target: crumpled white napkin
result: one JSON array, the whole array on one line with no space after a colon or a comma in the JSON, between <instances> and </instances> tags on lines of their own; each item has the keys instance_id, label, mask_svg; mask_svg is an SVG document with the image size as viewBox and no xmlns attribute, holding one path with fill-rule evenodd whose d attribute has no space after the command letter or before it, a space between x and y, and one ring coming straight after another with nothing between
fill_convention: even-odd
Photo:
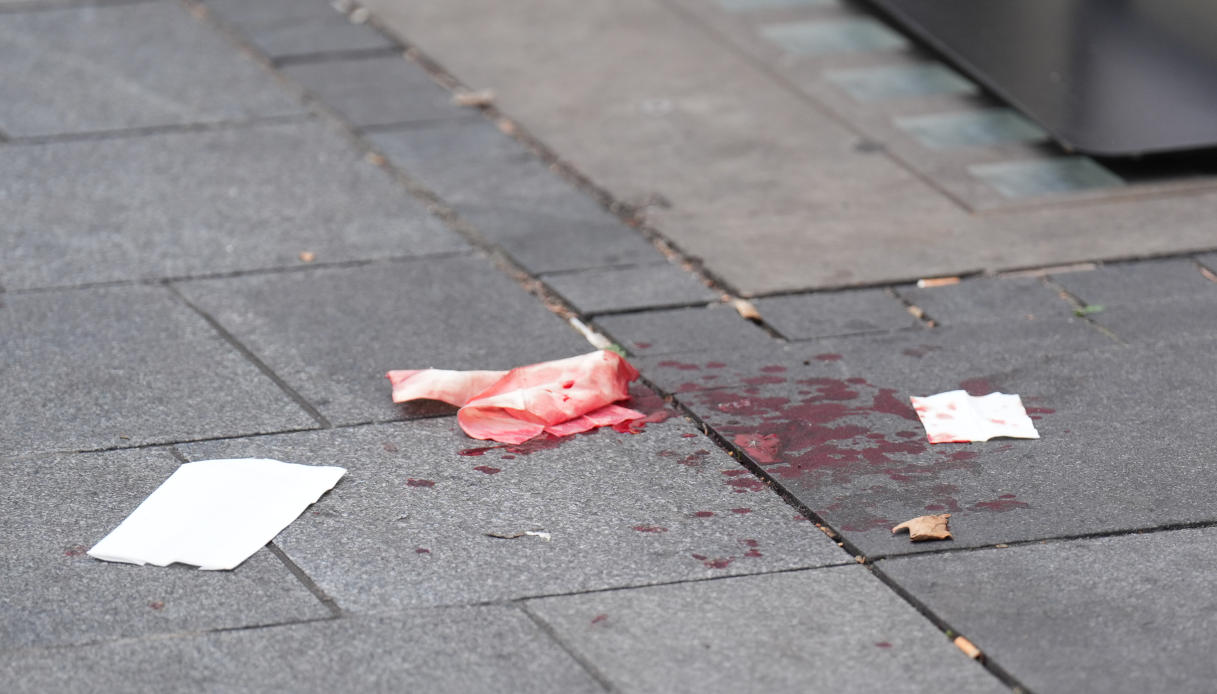
<instances>
[{"instance_id":1,"label":"crumpled white napkin","mask_svg":"<svg viewBox=\"0 0 1217 694\"><path fill-rule=\"evenodd\" d=\"M959 442L980 442L999 437L1038 439L1039 435L1017 394L990 393L984 396L971 396L964 390L956 390L925 397L914 396L910 399L926 431L930 443Z\"/></svg>"}]
</instances>

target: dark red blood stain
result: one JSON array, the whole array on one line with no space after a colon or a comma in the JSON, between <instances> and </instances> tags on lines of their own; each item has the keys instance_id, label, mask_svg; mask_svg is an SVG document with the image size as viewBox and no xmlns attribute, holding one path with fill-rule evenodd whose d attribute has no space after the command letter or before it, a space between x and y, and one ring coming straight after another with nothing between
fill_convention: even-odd
<instances>
[{"instance_id":1,"label":"dark red blood stain","mask_svg":"<svg viewBox=\"0 0 1217 694\"><path fill-rule=\"evenodd\" d=\"M427 548L419 547L415 550L416 554L430 554L431 552L432 551Z\"/></svg>"},{"instance_id":2,"label":"dark red blood stain","mask_svg":"<svg viewBox=\"0 0 1217 694\"><path fill-rule=\"evenodd\" d=\"M572 388L574 384L574 380L569 380L565 382L560 386L564 389L568 389Z\"/></svg>"},{"instance_id":3,"label":"dark red blood stain","mask_svg":"<svg viewBox=\"0 0 1217 694\"><path fill-rule=\"evenodd\" d=\"M640 349L647 349L651 347L653 343L647 342L634 342L633 344Z\"/></svg>"},{"instance_id":4,"label":"dark red blood stain","mask_svg":"<svg viewBox=\"0 0 1217 694\"><path fill-rule=\"evenodd\" d=\"M482 456L489 451L494 450L499 447L481 447L477 448L471 448L462 450L458 452L458 455L465 456Z\"/></svg>"},{"instance_id":5,"label":"dark red blood stain","mask_svg":"<svg viewBox=\"0 0 1217 694\"><path fill-rule=\"evenodd\" d=\"M603 622L607 620L608 616L607 614L598 614L591 620L591 624L598 624Z\"/></svg>"},{"instance_id":6,"label":"dark red blood stain","mask_svg":"<svg viewBox=\"0 0 1217 694\"><path fill-rule=\"evenodd\" d=\"M759 547L759 541L754 539L741 539L740 543L748 547L754 548Z\"/></svg>"},{"instance_id":7,"label":"dark red blood stain","mask_svg":"<svg viewBox=\"0 0 1217 694\"><path fill-rule=\"evenodd\" d=\"M431 480L409 478L407 481L407 485L413 487L430 488L435 486L435 482Z\"/></svg>"},{"instance_id":8,"label":"dark red blood stain","mask_svg":"<svg viewBox=\"0 0 1217 694\"><path fill-rule=\"evenodd\" d=\"M529 455L537 452L554 449L571 437L558 437L543 433L534 438L519 444L505 444L465 449L457 453L463 456L482 456L491 451L504 451L510 454L523 455ZM502 455L503 459L511 459L515 456Z\"/></svg>"},{"instance_id":9,"label":"dark red blood stain","mask_svg":"<svg viewBox=\"0 0 1217 694\"><path fill-rule=\"evenodd\" d=\"M842 355L838 354L828 353L814 355L814 358L820 361L837 361L843 359Z\"/></svg>"},{"instance_id":10,"label":"dark red blood stain","mask_svg":"<svg viewBox=\"0 0 1217 694\"><path fill-rule=\"evenodd\" d=\"M64 549L64 556L71 557L81 556L87 553L87 548L81 545L77 545Z\"/></svg>"},{"instance_id":11,"label":"dark red blood stain","mask_svg":"<svg viewBox=\"0 0 1217 694\"><path fill-rule=\"evenodd\" d=\"M1025 409L1028 414L1053 414L1057 411L1051 408L1035 407L1030 407Z\"/></svg>"},{"instance_id":12,"label":"dark red blood stain","mask_svg":"<svg viewBox=\"0 0 1217 694\"><path fill-rule=\"evenodd\" d=\"M1015 499L1013 495L1003 495L995 500L978 502L968 507L968 510L1000 513L1030 507L1027 503Z\"/></svg>"},{"instance_id":13,"label":"dark red blood stain","mask_svg":"<svg viewBox=\"0 0 1217 694\"><path fill-rule=\"evenodd\" d=\"M754 548L747 551L743 556L748 557L758 558L764 556L759 550Z\"/></svg>"},{"instance_id":14,"label":"dark red blood stain","mask_svg":"<svg viewBox=\"0 0 1217 694\"><path fill-rule=\"evenodd\" d=\"M165 607L165 603L162 601L153 601L148 604L149 607L154 610L160 610Z\"/></svg>"},{"instance_id":15,"label":"dark red blood stain","mask_svg":"<svg viewBox=\"0 0 1217 694\"><path fill-rule=\"evenodd\" d=\"M723 558L716 558L703 561L704 565L709 568L720 569L726 568L733 562L733 558L729 557Z\"/></svg>"},{"instance_id":16,"label":"dark red blood stain","mask_svg":"<svg viewBox=\"0 0 1217 694\"><path fill-rule=\"evenodd\" d=\"M738 493L753 491L762 491L765 487L764 483L760 480L755 478L749 477L730 480L727 484L735 489L733 490Z\"/></svg>"},{"instance_id":17,"label":"dark red blood stain","mask_svg":"<svg viewBox=\"0 0 1217 694\"><path fill-rule=\"evenodd\" d=\"M730 469L721 471L721 475L722 474L729 477L735 477L749 474L748 470L737 468Z\"/></svg>"},{"instance_id":18,"label":"dark red blood stain","mask_svg":"<svg viewBox=\"0 0 1217 694\"><path fill-rule=\"evenodd\" d=\"M750 386L757 386L775 384L785 383L786 379L778 376L767 375L763 376L751 377L743 379L744 383Z\"/></svg>"},{"instance_id":19,"label":"dark red blood stain","mask_svg":"<svg viewBox=\"0 0 1217 694\"><path fill-rule=\"evenodd\" d=\"M655 454L659 457L675 457L678 455L675 451L669 450L662 450Z\"/></svg>"},{"instance_id":20,"label":"dark red blood stain","mask_svg":"<svg viewBox=\"0 0 1217 694\"><path fill-rule=\"evenodd\" d=\"M867 384L867 380L864 378L856 377L846 379L846 383L858 385L863 384Z\"/></svg>"},{"instance_id":21,"label":"dark red blood stain","mask_svg":"<svg viewBox=\"0 0 1217 694\"><path fill-rule=\"evenodd\" d=\"M692 557L700 561L706 560L707 558L706 556L698 554L691 554Z\"/></svg>"},{"instance_id":22,"label":"dark red blood stain","mask_svg":"<svg viewBox=\"0 0 1217 694\"><path fill-rule=\"evenodd\" d=\"M483 473L488 475L492 475L501 472L501 469L485 465L481 465L473 468L475 470Z\"/></svg>"},{"instance_id":23,"label":"dark red blood stain","mask_svg":"<svg viewBox=\"0 0 1217 694\"><path fill-rule=\"evenodd\" d=\"M946 507L940 504L928 504L924 506L924 510L931 511L938 511L945 510Z\"/></svg>"},{"instance_id":24,"label":"dark red blood stain","mask_svg":"<svg viewBox=\"0 0 1217 694\"><path fill-rule=\"evenodd\" d=\"M993 386L990 381L985 378L976 378L960 381L959 386L971 395L976 396L985 395L999 390Z\"/></svg>"},{"instance_id":25,"label":"dark red blood stain","mask_svg":"<svg viewBox=\"0 0 1217 694\"><path fill-rule=\"evenodd\" d=\"M398 452L399 450L397 446L391 443L386 442L381 445L384 451L392 453L394 452Z\"/></svg>"},{"instance_id":26,"label":"dark red blood stain","mask_svg":"<svg viewBox=\"0 0 1217 694\"><path fill-rule=\"evenodd\" d=\"M700 390L701 386L695 383L686 382L678 386L675 392L680 393L690 392Z\"/></svg>"},{"instance_id":27,"label":"dark red blood stain","mask_svg":"<svg viewBox=\"0 0 1217 694\"><path fill-rule=\"evenodd\" d=\"M704 458L709 455L709 451L704 449L699 449L681 459L678 462L682 465L690 467L700 467L704 462Z\"/></svg>"},{"instance_id":28,"label":"dark red blood stain","mask_svg":"<svg viewBox=\"0 0 1217 694\"><path fill-rule=\"evenodd\" d=\"M893 644L884 641L874 643L875 647L884 648L891 648Z\"/></svg>"},{"instance_id":29,"label":"dark red blood stain","mask_svg":"<svg viewBox=\"0 0 1217 694\"><path fill-rule=\"evenodd\" d=\"M707 374L700 377L704 381L712 381L718 378L718 374Z\"/></svg>"},{"instance_id":30,"label":"dark red blood stain","mask_svg":"<svg viewBox=\"0 0 1217 694\"><path fill-rule=\"evenodd\" d=\"M778 462L777 454L781 444L777 436L773 434L765 434L754 433L750 434L738 434L733 439L733 443L738 446L751 458L759 464L766 464Z\"/></svg>"},{"instance_id":31,"label":"dark red blood stain","mask_svg":"<svg viewBox=\"0 0 1217 694\"><path fill-rule=\"evenodd\" d=\"M669 361L661 361L656 365L660 368L672 368L683 371L700 370L701 367L695 364L691 364L668 360Z\"/></svg>"},{"instance_id":32,"label":"dark red blood stain","mask_svg":"<svg viewBox=\"0 0 1217 694\"><path fill-rule=\"evenodd\" d=\"M640 525L632 527L632 529L638 532L647 533L663 533L669 531L666 527L650 525Z\"/></svg>"},{"instance_id":33,"label":"dark red blood stain","mask_svg":"<svg viewBox=\"0 0 1217 694\"><path fill-rule=\"evenodd\" d=\"M762 373L783 373L787 371L787 369L785 366L777 365L770 365L759 368Z\"/></svg>"},{"instance_id":34,"label":"dark red blood stain","mask_svg":"<svg viewBox=\"0 0 1217 694\"><path fill-rule=\"evenodd\" d=\"M896 433L896 436L902 438L917 438L921 436L919 433L911 431L901 431Z\"/></svg>"},{"instance_id":35,"label":"dark red blood stain","mask_svg":"<svg viewBox=\"0 0 1217 694\"><path fill-rule=\"evenodd\" d=\"M807 521L808 519L807 517L800 514L795 514L792 518L796 521Z\"/></svg>"},{"instance_id":36,"label":"dark red blood stain","mask_svg":"<svg viewBox=\"0 0 1217 694\"><path fill-rule=\"evenodd\" d=\"M692 514L693 517L700 518L705 518L712 517L716 514L711 511L697 511Z\"/></svg>"},{"instance_id":37,"label":"dark red blood stain","mask_svg":"<svg viewBox=\"0 0 1217 694\"><path fill-rule=\"evenodd\" d=\"M741 515L751 513L753 509L745 507L737 508L730 509L731 512L737 514Z\"/></svg>"},{"instance_id":38,"label":"dark red blood stain","mask_svg":"<svg viewBox=\"0 0 1217 694\"><path fill-rule=\"evenodd\" d=\"M695 433L684 433L680 435L683 438L695 438L699 435Z\"/></svg>"},{"instance_id":39,"label":"dark red blood stain","mask_svg":"<svg viewBox=\"0 0 1217 694\"><path fill-rule=\"evenodd\" d=\"M727 364L720 362L714 361L706 363L706 368L715 369L719 369L726 368Z\"/></svg>"},{"instance_id":40,"label":"dark red blood stain","mask_svg":"<svg viewBox=\"0 0 1217 694\"><path fill-rule=\"evenodd\" d=\"M516 456L511 454L505 454L499 457L502 459L507 460L513 460L517 457Z\"/></svg>"}]
</instances>

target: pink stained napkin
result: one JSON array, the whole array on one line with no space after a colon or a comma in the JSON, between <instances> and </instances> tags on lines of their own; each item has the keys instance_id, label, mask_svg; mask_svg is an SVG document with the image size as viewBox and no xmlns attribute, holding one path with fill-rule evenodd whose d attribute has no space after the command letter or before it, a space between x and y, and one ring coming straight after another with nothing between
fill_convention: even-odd
<instances>
[{"instance_id":1,"label":"pink stained napkin","mask_svg":"<svg viewBox=\"0 0 1217 694\"><path fill-rule=\"evenodd\" d=\"M628 398L628 383L638 377L638 372L619 355L608 351L598 351L575 357L525 366L506 371L455 371L431 369L389 371L387 375L393 387L393 402L398 403L419 399L439 400L460 407L457 421L468 436L516 445L545 432L558 437L645 417L642 413L613 403Z\"/></svg>"},{"instance_id":2,"label":"pink stained napkin","mask_svg":"<svg viewBox=\"0 0 1217 694\"><path fill-rule=\"evenodd\" d=\"M1038 439L1039 435L1032 421L1027 414L1019 396L1015 394L991 393L984 396L971 396L966 390L956 390L925 397L914 396L910 398L914 408L926 431L929 443L970 442L981 442L1000 437Z\"/></svg>"}]
</instances>

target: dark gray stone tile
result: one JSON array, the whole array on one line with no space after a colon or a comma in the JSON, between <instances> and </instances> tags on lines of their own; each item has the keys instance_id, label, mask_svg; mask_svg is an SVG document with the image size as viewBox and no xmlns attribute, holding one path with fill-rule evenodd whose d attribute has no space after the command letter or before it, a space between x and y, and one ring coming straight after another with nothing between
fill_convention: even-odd
<instances>
[{"instance_id":1,"label":"dark gray stone tile","mask_svg":"<svg viewBox=\"0 0 1217 694\"><path fill-rule=\"evenodd\" d=\"M707 308L687 308L608 316L597 318L596 323L633 355L646 356L715 349L764 349L777 342L757 326L742 318L732 306L720 305Z\"/></svg>"},{"instance_id":2,"label":"dark gray stone tile","mask_svg":"<svg viewBox=\"0 0 1217 694\"><path fill-rule=\"evenodd\" d=\"M0 63L6 67L0 78L0 129L12 136L34 136L176 124L242 120L256 117L302 113L302 106L257 64L243 57L216 32L192 18L177 3L147 2L130 5L98 6L0 15Z\"/></svg>"},{"instance_id":3,"label":"dark gray stone tile","mask_svg":"<svg viewBox=\"0 0 1217 694\"><path fill-rule=\"evenodd\" d=\"M371 26L352 24L345 15L335 10L327 0L206 0L207 7L242 34L261 51L272 58L322 53L389 48L395 44Z\"/></svg>"},{"instance_id":4,"label":"dark gray stone tile","mask_svg":"<svg viewBox=\"0 0 1217 694\"><path fill-rule=\"evenodd\" d=\"M113 288L6 295L0 313L0 383L4 383L6 407L0 409L0 436L5 454L39 451L94 449L316 427L316 422L195 313L160 287L130 286Z\"/></svg>"},{"instance_id":5,"label":"dark gray stone tile","mask_svg":"<svg viewBox=\"0 0 1217 694\"><path fill-rule=\"evenodd\" d=\"M281 68L284 73L340 113L355 126L361 127L469 116L471 112L453 104L451 93L434 81L421 66L399 55L293 64Z\"/></svg>"},{"instance_id":6,"label":"dark gray stone tile","mask_svg":"<svg viewBox=\"0 0 1217 694\"><path fill-rule=\"evenodd\" d=\"M377 613L415 606L458 604L814 566L851 561L831 541L683 419L652 423L636 436L605 429L590 434L508 446L468 439L452 417L304 434L192 444L182 450L192 459L240 454L341 465L350 471L312 510L282 533L278 543L342 608L359 613ZM661 404L652 395L626 404L657 412ZM486 533L516 534L528 531L548 533L501 540Z\"/></svg>"},{"instance_id":7,"label":"dark gray stone tile","mask_svg":"<svg viewBox=\"0 0 1217 694\"><path fill-rule=\"evenodd\" d=\"M897 288L898 293L910 302L924 310L929 318L946 325L1031 320L1068 317L1073 314L1073 307L1038 278L1020 277L1016 278L986 278L966 280L954 285L924 288L909 286Z\"/></svg>"},{"instance_id":8,"label":"dark gray stone tile","mask_svg":"<svg viewBox=\"0 0 1217 694\"><path fill-rule=\"evenodd\" d=\"M861 567L852 566L645 588L528 601L527 608L550 624L558 636L606 677L617 692L720 692L834 691L909 692L944 691L999 692L1008 690L978 664L968 659L925 618Z\"/></svg>"},{"instance_id":9,"label":"dark gray stone tile","mask_svg":"<svg viewBox=\"0 0 1217 694\"><path fill-rule=\"evenodd\" d=\"M647 308L713 302L718 296L694 275L673 264L660 261L660 263L626 268L593 269L545 276L543 281L573 304L581 313L591 314Z\"/></svg>"},{"instance_id":10,"label":"dark gray stone tile","mask_svg":"<svg viewBox=\"0 0 1217 694\"><path fill-rule=\"evenodd\" d=\"M0 488L0 519L6 531L0 535L0 579L6 588L0 602L0 651L176 632L261 625L329 616L329 611L266 549L260 550L234 571L202 571L180 565L164 568L102 562L85 555L86 550L112 530L173 472L180 463L165 449L143 449L90 454L42 456L0 461L5 483ZM11 691L15 681L7 676L5 688Z\"/></svg>"},{"instance_id":11,"label":"dark gray stone tile","mask_svg":"<svg viewBox=\"0 0 1217 694\"><path fill-rule=\"evenodd\" d=\"M277 691L328 693L338 691L383 692L421 691L452 694L514 692L563 693L599 692L603 689L562 649L514 607L485 606L436 610L418 610L395 618L349 618L269 628L182 635L172 638L127 640L62 650L29 650L0 652L0 671L6 675L6 687L13 692L197 692L201 690L246 693Z\"/></svg>"},{"instance_id":12,"label":"dark gray stone tile","mask_svg":"<svg viewBox=\"0 0 1217 694\"><path fill-rule=\"evenodd\" d=\"M1217 677L1217 663L1211 656L1214 644L1211 616L1217 609L1217 581L1211 571L1196 569L1212 565L1217 555L1217 530L1206 528L1022 546L881 561L879 567L1034 692L1207 692Z\"/></svg>"},{"instance_id":13,"label":"dark gray stone tile","mask_svg":"<svg viewBox=\"0 0 1217 694\"><path fill-rule=\"evenodd\" d=\"M908 337L904 348L890 335L879 341L850 340L851 349L838 352L844 373L837 377L791 368L784 372L758 372L765 382L678 394L679 400L727 439L744 449L783 486L871 555L934 550L936 543L913 544L888 532L897 522L928 513L952 512L953 546L970 546L1179 523L1212 522L1217 473L1209 463L1208 424L1217 414L1210 392L1217 386L1217 356L1206 339L1137 346L1112 346L1073 352L1040 352L1029 342L1021 349L987 350L977 345L938 346L924 337ZM1036 422L1040 440L994 440L987 443L930 445L908 402L909 395L926 395L963 387L978 394L996 391L1019 394Z\"/></svg>"},{"instance_id":14,"label":"dark gray stone tile","mask_svg":"<svg viewBox=\"0 0 1217 694\"><path fill-rule=\"evenodd\" d=\"M1200 299L1205 298L1217 300L1217 284L1205 278L1192 259L1179 259L1108 265L1094 270L1053 275L1051 278L1084 303L1090 305L1111 306L1143 303L1164 300Z\"/></svg>"},{"instance_id":15,"label":"dark gray stone tile","mask_svg":"<svg viewBox=\"0 0 1217 694\"><path fill-rule=\"evenodd\" d=\"M385 372L394 369L504 369L593 351L578 333L481 258L457 257L212 280L183 283L181 291L216 319L334 423L380 421L452 411L450 406L429 402L394 406Z\"/></svg>"},{"instance_id":16,"label":"dark gray stone tile","mask_svg":"<svg viewBox=\"0 0 1217 694\"><path fill-rule=\"evenodd\" d=\"M215 131L6 147L0 159L0 280L8 289L236 271L302 265L298 254L309 250L322 262L454 252L468 247L380 169L364 160L347 142L321 123L300 123Z\"/></svg>"},{"instance_id":17,"label":"dark gray stone tile","mask_svg":"<svg viewBox=\"0 0 1217 694\"><path fill-rule=\"evenodd\" d=\"M1209 253L1203 255L1197 256L1196 260L1207 269L1211 272L1217 273L1217 253Z\"/></svg>"},{"instance_id":18,"label":"dark gray stone tile","mask_svg":"<svg viewBox=\"0 0 1217 694\"><path fill-rule=\"evenodd\" d=\"M1191 337L1217 337L1217 295L1191 298L1117 305L1089 315L1091 320L1109 330L1121 339L1129 342L1153 344L1163 340Z\"/></svg>"},{"instance_id":19,"label":"dark gray stone tile","mask_svg":"<svg viewBox=\"0 0 1217 694\"><path fill-rule=\"evenodd\" d=\"M429 125L368 134L369 139L400 168L441 197L490 240L500 245L530 270L537 273L649 262L662 258L649 243L590 197L562 178L516 140L498 131L484 119L447 121Z\"/></svg>"},{"instance_id":20,"label":"dark gray stone tile","mask_svg":"<svg viewBox=\"0 0 1217 694\"><path fill-rule=\"evenodd\" d=\"M921 323L909 313L900 300L882 289L785 296L759 299L754 302L766 322L785 337L796 340L917 327Z\"/></svg>"}]
</instances>

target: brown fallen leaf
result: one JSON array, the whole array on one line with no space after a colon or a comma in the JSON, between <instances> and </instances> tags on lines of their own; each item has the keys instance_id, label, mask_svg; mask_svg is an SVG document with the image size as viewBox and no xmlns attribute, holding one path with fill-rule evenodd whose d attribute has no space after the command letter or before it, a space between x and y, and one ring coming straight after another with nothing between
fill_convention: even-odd
<instances>
[{"instance_id":1,"label":"brown fallen leaf","mask_svg":"<svg viewBox=\"0 0 1217 694\"><path fill-rule=\"evenodd\" d=\"M954 645L970 658L975 660L980 658L983 652L963 636L958 636L953 641Z\"/></svg>"},{"instance_id":2,"label":"brown fallen leaf","mask_svg":"<svg viewBox=\"0 0 1217 694\"><path fill-rule=\"evenodd\" d=\"M492 105L495 100L495 94L493 90L487 89L480 90L470 90L457 92L453 97L453 101L456 105L464 107L483 107Z\"/></svg>"},{"instance_id":3,"label":"brown fallen leaf","mask_svg":"<svg viewBox=\"0 0 1217 694\"><path fill-rule=\"evenodd\" d=\"M921 516L904 522L891 529L893 534L903 530L908 530L911 542L952 539L948 525L950 514L946 514Z\"/></svg>"},{"instance_id":4,"label":"brown fallen leaf","mask_svg":"<svg viewBox=\"0 0 1217 694\"><path fill-rule=\"evenodd\" d=\"M742 299L734 299L732 304L742 318L755 322L760 322L762 319L761 314L752 302Z\"/></svg>"}]
</instances>

